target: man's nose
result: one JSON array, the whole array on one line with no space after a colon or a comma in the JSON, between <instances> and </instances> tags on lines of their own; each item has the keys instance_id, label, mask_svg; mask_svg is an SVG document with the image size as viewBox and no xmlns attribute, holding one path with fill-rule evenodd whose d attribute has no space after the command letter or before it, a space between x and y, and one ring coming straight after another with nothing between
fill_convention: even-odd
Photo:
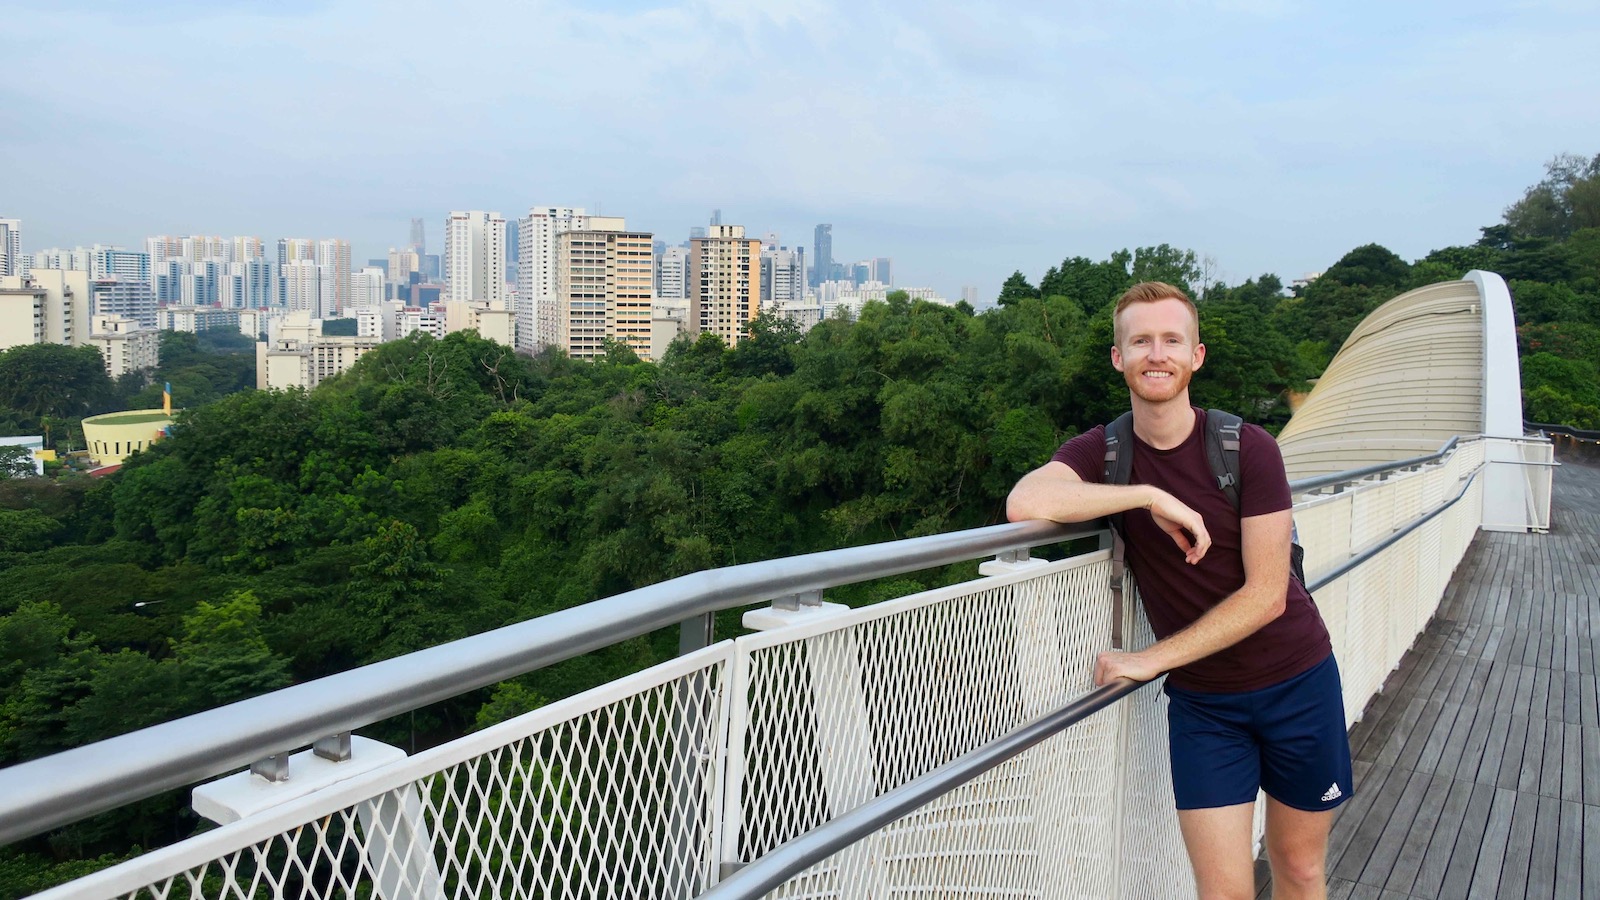
<instances>
[{"instance_id":1,"label":"man's nose","mask_svg":"<svg viewBox=\"0 0 1600 900\"><path fill-rule=\"evenodd\" d=\"M1151 343L1151 348L1148 355L1152 361L1162 361L1167 357L1168 353L1164 342L1160 341L1155 341Z\"/></svg>"}]
</instances>

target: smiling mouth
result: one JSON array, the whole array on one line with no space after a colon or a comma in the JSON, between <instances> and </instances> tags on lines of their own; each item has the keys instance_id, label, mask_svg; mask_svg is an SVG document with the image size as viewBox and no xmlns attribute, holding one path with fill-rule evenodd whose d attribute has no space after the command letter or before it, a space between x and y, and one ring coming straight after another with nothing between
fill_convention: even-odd
<instances>
[{"instance_id":1,"label":"smiling mouth","mask_svg":"<svg viewBox=\"0 0 1600 900\"><path fill-rule=\"evenodd\" d=\"M1142 373L1144 377L1156 379L1164 379L1172 377L1173 373L1162 371L1146 371Z\"/></svg>"}]
</instances>

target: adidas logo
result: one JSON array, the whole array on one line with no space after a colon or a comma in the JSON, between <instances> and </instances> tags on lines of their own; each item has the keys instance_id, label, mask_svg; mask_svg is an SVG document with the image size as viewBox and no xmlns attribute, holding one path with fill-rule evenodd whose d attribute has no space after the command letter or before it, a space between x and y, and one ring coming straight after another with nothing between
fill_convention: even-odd
<instances>
[{"instance_id":1,"label":"adidas logo","mask_svg":"<svg viewBox=\"0 0 1600 900\"><path fill-rule=\"evenodd\" d=\"M1330 787L1321 797L1321 802L1330 802L1338 799L1344 795L1335 781Z\"/></svg>"}]
</instances>

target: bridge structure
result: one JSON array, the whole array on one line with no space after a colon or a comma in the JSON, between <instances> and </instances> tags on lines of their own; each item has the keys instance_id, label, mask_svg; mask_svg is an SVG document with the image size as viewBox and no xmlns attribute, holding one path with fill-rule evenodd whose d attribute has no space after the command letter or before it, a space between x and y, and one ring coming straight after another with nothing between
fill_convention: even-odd
<instances>
[{"instance_id":1,"label":"bridge structure","mask_svg":"<svg viewBox=\"0 0 1600 900\"><path fill-rule=\"evenodd\" d=\"M45 898L467 897L882 897L895 896L1180 897L1194 894L1171 806L1162 692L1126 681L1091 690L1090 667L1118 624L1133 647L1152 639L1136 603L1114 624L1105 532L1032 521L706 571L0 770L0 841L12 841L166 790L192 786L194 807L217 827L46 892ZM1567 851L1600 838L1600 742L1593 645L1600 479L1590 468L1562 472L1560 513L1551 521L1552 444L1523 429L1510 298L1499 276L1478 272L1393 299L1358 328L1280 439L1294 479L1295 514L1309 581L1339 654L1357 764L1356 794L1336 826L1330 872L1336 896L1568 896L1600 888L1600 871ZM677 659L414 755L352 734L365 725L679 622L686 651ZM826 602L830 587L979 559L979 578L854 610ZM745 606L746 635L712 641L711 614Z\"/></svg>"}]
</instances>

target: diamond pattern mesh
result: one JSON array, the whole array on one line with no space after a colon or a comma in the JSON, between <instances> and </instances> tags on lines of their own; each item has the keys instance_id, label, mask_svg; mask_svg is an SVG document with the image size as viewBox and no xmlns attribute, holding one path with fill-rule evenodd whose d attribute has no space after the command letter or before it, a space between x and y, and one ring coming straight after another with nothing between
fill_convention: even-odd
<instances>
[{"instance_id":1,"label":"diamond pattern mesh","mask_svg":"<svg viewBox=\"0 0 1600 900\"><path fill-rule=\"evenodd\" d=\"M421 898L694 897L708 888L714 868L714 812L723 760L722 747L724 662L520 736L465 760L124 895L130 898Z\"/></svg>"}]
</instances>

